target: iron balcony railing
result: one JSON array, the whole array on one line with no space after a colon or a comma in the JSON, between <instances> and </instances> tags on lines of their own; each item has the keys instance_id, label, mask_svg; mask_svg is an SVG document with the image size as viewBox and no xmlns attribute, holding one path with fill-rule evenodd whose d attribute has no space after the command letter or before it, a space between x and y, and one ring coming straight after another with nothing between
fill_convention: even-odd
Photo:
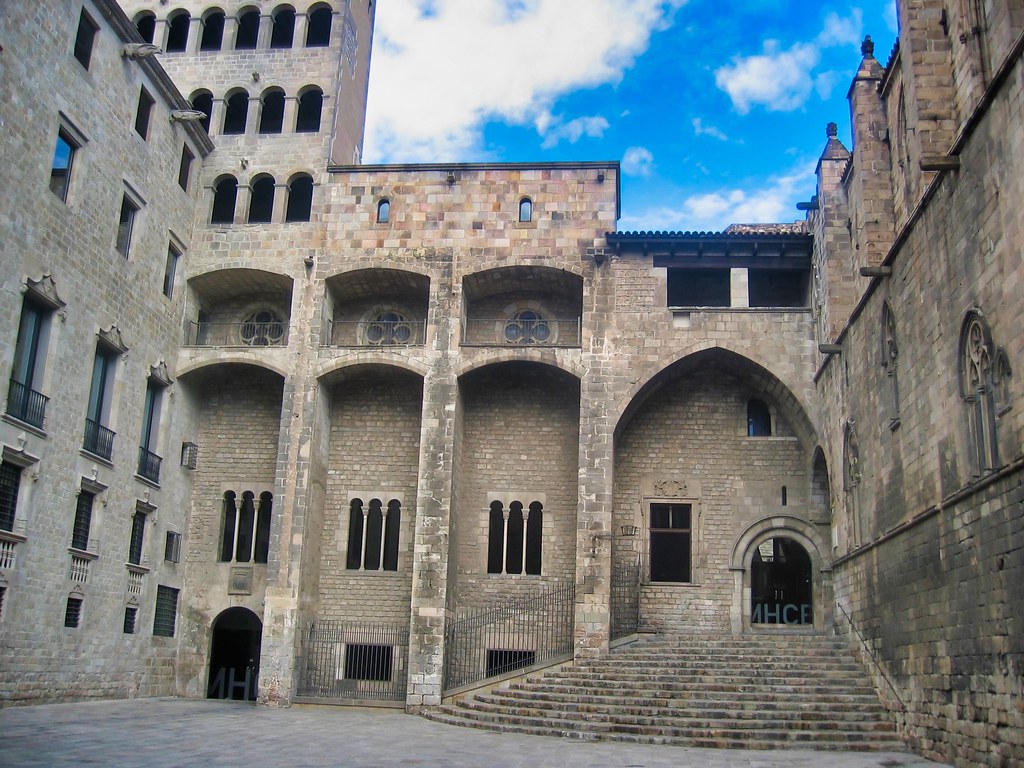
<instances>
[{"instance_id":1,"label":"iron balcony railing","mask_svg":"<svg viewBox=\"0 0 1024 768\"><path fill-rule=\"evenodd\" d=\"M185 345L203 347L238 347L285 346L288 342L288 325L282 321L258 322L251 321L239 322L205 322L188 321L185 330Z\"/></svg>"},{"instance_id":2,"label":"iron balcony railing","mask_svg":"<svg viewBox=\"0 0 1024 768\"><path fill-rule=\"evenodd\" d=\"M323 344L327 346L350 347L373 347L422 346L425 340L426 320L404 320L400 321L382 320L372 321L332 321L328 323Z\"/></svg>"},{"instance_id":3,"label":"iron balcony railing","mask_svg":"<svg viewBox=\"0 0 1024 768\"><path fill-rule=\"evenodd\" d=\"M640 602L640 582L641 568L639 556L629 562L614 562L612 568L611 593L611 618L610 639L615 640L639 632Z\"/></svg>"},{"instance_id":4,"label":"iron balcony railing","mask_svg":"<svg viewBox=\"0 0 1024 768\"><path fill-rule=\"evenodd\" d=\"M92 454L108 460L112 458L113 444L116 433L91 419L86 419L83 449Z\"/></svg>"},{"instance_id":5,"label":"iron balcony railing","mask_svg":"<svg viewBox=\"0 0 1024 768\"><path fill-rule=\"evenodd\" d=\"M144 447L140 446L139 453L139 459L137 473L139 476L155 483L159 482L162 458Z\"/></svg>"},{"instance_id":6,"label":"iron balcony railing","mask_svg":"<svg viewBox=\"0 0 1024 768\"><path fill-rule=\"evenodd\" d=\"M500 606L473 610L449 622L446 628L444 690L449 691L555 659L572 656L573 649L575 583L567 581L531 596L515 598Z\"/></svg>"},{"instance_id":7,"label":"iron balcony railing","mask_svg":"<svg viewBox=\"0 0 1024 768\"><path fill-rule=\"evenodd\" d=\"M581 346L581 323L579 318L551 320L547 319L493 319L471 318L463 321L462 330L462 346L472 346L559 347L572 348Z\"/></svg>"},{"instance_id":8,"label":"iron balcony railing","mask_svg":"<svg viewBox=\"0 0 1024 768\"><path fill-rule=\"evenodd\" d=\"M9 388L7 404L7 414L25 423L41 428L44 424L45 412L48 401L47 397L18 381L11 379Z\"/></svg>"},{"instance_id":9,"label":"iron balcony railing","mask_svg":"<svg viewBox=\"0 0 1024 768\"><path fill-rule=\"evenodd\" d=\"M385 622L319 620L311 623L302 636L303 657L299 665L298 697L358 700L383 700L404 701L406 694L406 660L408 653L409 627Z\"/></svg>"}]
</instances>

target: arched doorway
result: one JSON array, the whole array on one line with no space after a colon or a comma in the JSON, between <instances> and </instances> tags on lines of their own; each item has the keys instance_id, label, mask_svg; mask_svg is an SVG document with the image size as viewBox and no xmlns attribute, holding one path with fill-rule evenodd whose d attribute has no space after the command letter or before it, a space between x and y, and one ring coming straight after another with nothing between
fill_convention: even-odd
<instances>
[{"instance_id":1,"label":"arched doorway","mask_svg":"<svg viewBox=\"0 0 1024 768\"><path fill-rule=\"evenodd\" d=\"M750 607L750 620L752 625L814 626L812 560L805 548L793 539L786 537L773 537L763 541L755 548L751 562Z\"/></svg>"},{"instance_id":2,"label":"arched doorway","mask_svg":"<svg viewBox=\"0 0 1024 768\"><path fill-rule=\"evenodd\" d=\"M262 624L258 616L246 608L234 607L222 612L213 623L207 697L217 699L256 700L262 632Z\"/></svg>"}]
</instances>

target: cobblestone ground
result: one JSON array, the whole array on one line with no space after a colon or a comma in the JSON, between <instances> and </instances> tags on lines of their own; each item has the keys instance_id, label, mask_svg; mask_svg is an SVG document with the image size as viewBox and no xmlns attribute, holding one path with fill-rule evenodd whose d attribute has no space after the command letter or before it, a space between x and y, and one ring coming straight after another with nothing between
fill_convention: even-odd
<instances>
[{"instance_id":1,"label":"cobblestone ground","mask_svg":"<svg viewBox=\"0 0 1024 768\"><path fill-rule=\"evenodd\" d=\"M571 739L495 733L431 723L421 718L384 710L372 711L332 707L257 708L240 703L170 699L145 699L7 708L0 711L0 765L11 768L105 765L162 768L173 766L359 766L442 766L457 768L719 768L736 766L759 768L940 768L938 764L907 753L706 750L663 746L584 742Z\"/></svg>"}]
</instances>

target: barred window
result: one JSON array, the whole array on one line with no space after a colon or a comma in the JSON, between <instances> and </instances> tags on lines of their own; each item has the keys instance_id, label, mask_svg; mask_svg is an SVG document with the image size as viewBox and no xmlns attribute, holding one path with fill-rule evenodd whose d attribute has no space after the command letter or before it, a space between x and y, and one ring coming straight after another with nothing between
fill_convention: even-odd
<instances>
[{"instance_id":1,"label":"barred window","mask_svg":"<svg viewBox=\"0 0 1024 768\"><path fill-rule=\"evenodd\" d=\"M124 615L123 628L123 634L135 634L136 630L137 607L133 606L126 606Z\"/></svg>"},{"instance_id":2,"label":"barred window","mask_svg":"<svg viewBox=\"0 0 1024 768\"><path fill-rule=\"evenodd\" d=\"M83 598L79 597L69 596L67 600L64 621L64 626L70 628L78 628L80 625L83 602Z\"/></svg>"},{"instance_id":3,"label":"barred window","mask_svg":"<svg viewBox=\"0 0 1024 768\"><path fill-rule=\"evenodd\" d=\"M145 512L137 509L132 518L132 525L129 544L128 563L136 565L140 565L142 561L143 546L146 520L147 516Z\"/></svg>"},{"instance_id":4,"label":"barred window","mask_svg":"<svg viewBox=\"0 0 1024 768\"><path fill-rule=\"evenodd\" d=\"M0 530L7 531L13 531L20 485L22 468L4 460L0 465Z\"/></svg>"},{"instance_id":5,"label":"barred window","mask_svg":"<svg viewBox=\"0 0 1024 768\"><path fill-rule=\"evenodd\" d=\"M79 493L77 501L72 533L71 547L83 551L88 551L93 508L96 494L82 489Z\"/></svg>"},{"instance_id":6,"label":"barred window","mask_svg":"<svg viewBox=\"0 0 1024 768\"><path fill-rule=\"evenodd\" d=\"M153 636L171 637L175 636L175 628L178 603L179 590L163 585L158 585L154 617Z\"/></svg>"}]
</instances>

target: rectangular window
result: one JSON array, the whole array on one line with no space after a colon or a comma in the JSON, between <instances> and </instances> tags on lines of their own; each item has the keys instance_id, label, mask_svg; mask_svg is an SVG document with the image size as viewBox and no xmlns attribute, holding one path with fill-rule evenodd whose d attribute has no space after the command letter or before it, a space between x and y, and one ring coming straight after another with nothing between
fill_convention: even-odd
<instances>
[{"instance_id":1,"label":"rectangular window","mask_svg":"<svg viewBox=\"0 0 1024 768\"><path fill-rule=\"evenodd\" d=\"M64 621L64 626L70 628L78 628L80 624L82 611L83 599L78 597L68 597L66 607Z\"/></svg>"},{"instance_id":2,"label":"rectangular window","mask_svg":"<svg viewBox=\"0 0 1024 768\"><path fill-rule=\"evenodd\" d=\"M75 154L81 145L62 127L58 132L58 136L51 165L50 190L63 201L67 202Z\"/></svg>"},{"instance_id":3,"label":"rectangular window","mask_svg":"<svg viewBox=\"0 0 1024 768\"><path fill-rule=\"evenodd\" d=\"M152 113L155 103L153 98L143 87L140 92L134 124L135 130L143 139L147 139Z\"/></svg>"},{"instance_id":4,"label":"rectangular window","mask_svg":"<svg viewBox=\"0 0 1024 768\"><path fill-rule=\"evenodd\" d=\"M691 581L692 523L692 505L688 503L657 503L650 506L650 581L655 582L679 582L686 583Z\"/></svg>"},{"instance_id":5,"label":"rectangular window","mask_svg":"<svg viewBox=\"0 0 1024 768\"><path fill-rule=\"evenodd\" d=\"M748 269L748 294L750 307L797 308L804 308L808 306L810 272L806 270L769 269L752 269Z\"/></svg>"},{"instance_id":6,"label":"rectangular window","mask_svg":"<svg viewBox=\"0 0 1024 768\"><path fill-rule=\"evenodd\" d=\"M729 307L731 303L731 270L727 268L703 268L699 269L681 268L668 268L667 273L667 299L669 307Z\"/></svg>"},{"instance_id":7,"label":"rectangular window","mask_svg":"<svg viewBox=\"0 0 1024 768\"><path fill-rule=\"evenodd\" d=\"M140 440L140 450L138 472L140 476L154 482L159 482L162 459L153 450L156 446L159 427L160 411L163 393L163 384L151 378L148 382L145 396L143 422Z\"/></svg>"},{"instance_id":8,"label":"rectangular window","mask_svg":"<svg viewBox=\"0 0 1024 768\"><path fill-rule=\"evenodd\" d=\"M125 610L123 626L123 634L135 634L136 630L137 607L131 606L126 606Z\"/></svg>"},{"instance_id":9,"label":"rectangular window","mask_svg":"<svg viewBox=\"0 0 1024 768\"><path fill-rule=\"evenodd\" d=\"M162 585L158 585L154 618L153 636L174 637L179 591L180 590Z\"/></svg>"},{"instance_id":10,"label":"rectangular window","mask_svg":"<svg viewBox=\"0 0 1024 768\"><path fill-rule=\"evenodd\" d=\"M142 560L146 520L147 516L145 512L137 509L132 518L132 525L129 544L128 563L141 566Z\"/></svg>"},{"instance_id":11,"label":"rectangular window","mask_svg":"<svg viewBox=\"0 0 1024 768\"><path fill-rule=\"evenodd\" d=\"M345 654L345 680L389 681L392 679L392 665L393 647L387 645L347 644Z\"/></svg>"},{"instance_id":12,"label":"rectangular window","mask_svg":"<svg viewBox=\"0 0 1024 768\"><path fill-rule=\"evenodd\" d=\"M117 251L127 259L129 255L131 244L133 226L135 221L136 215L140 209L138 205L125 194L122 198L115 246Z\"/></svg>"},{"instance_id":13,"label":"rectangular window","mask_svg":"<svg viewBox=\"0 0 1024 768\"><path fill-rule=\"evenodd\" d=\"M162 291L164 296L171 298L173 295L175 276L178 262L181 256L181 254L172 243L168 248L164 274Z\"/></svg>"},{"instance_id":14,"label":"rectangular window","mask_svg":"<svg viewBox=\"0 0 1024 768\"><path fill-rule=\"evenodd\" d=\"M178 184L183 190L188 191L192 165L194 160L194 156L187 145L183 145L182 152L180 160L178 178Z\"/></svg>"},{"instance_id":15,"label":"rectangular window","mask_svg":"<svg viewBox=\"0 0 1024 768\"><path fill-rule=\"evenodd\" d=\"M95 499L95 494L84 489L79 492L77 502L71 541L71 548L83 551L88 551L93 508Z\"/></svg>"},{"instance_id":16,"label":"rectangular window","mask_svg":"<svg viewBox=\"0 0 1024 768\"><path fill-rule=\"evenodd\" d=\"M22 309L7 403L7 413L20 421L42 428L44 424L45 411L48 399L38 391L42 385L46 347L48 342L52 310L25 297Z\"/></svg>"},{"instance_id":17,"label":"rectangular window","mask_svg":"<svg viewBox=\"0 0 1024 768\"><path fill-rule=\"evenodd\" d=\"M9 532L13 530L19 493L22 468L3 460L0 464L0 530Z\"/></svg>"},{"instance_id":18,"label":"rectangular window","mask_svg":"<svg viewBox=\"0 0 1024 768\"><path fill-rule=\"evenodd\" d=\"M181 533L173 531L167 531L165 537L164 560L168 562L175 563L180 562Z\"/></svg>"},{"instance_id":19,"label":"rectangular window","mask_svg":"<svg viewBox=\"0 0 1024 768\"><path fill-rule=\"evenodd\" d=\"M116 434L106 427L109 416L112 398L117 353L98 343L95 356L89 400L87 410L86 426L83 450L108 460L112 457L113 438Z\"/></svg>"},{"instance_id":20,"label":"rectangular window","mask_svg":"<svg viewBox=\"0 0 1024 768\"><path fill-rule=\"evenodd\" d=\"M489 678L531 666L535 663L536 652L531 650L488 649L486 660L486 673Z\"/></svg>"},{"instance_id":21,"label":"rectangular window","mask_svg":"<svg viewBox=\"0 0 1024 768\"><path fill-rule=\"evenodd\" d=\"M85 69L89 70L96 36L98 32L98 26L83 9L81 13L77 30L74 48L74 56Z\"/></svg>"}]
</instances>

